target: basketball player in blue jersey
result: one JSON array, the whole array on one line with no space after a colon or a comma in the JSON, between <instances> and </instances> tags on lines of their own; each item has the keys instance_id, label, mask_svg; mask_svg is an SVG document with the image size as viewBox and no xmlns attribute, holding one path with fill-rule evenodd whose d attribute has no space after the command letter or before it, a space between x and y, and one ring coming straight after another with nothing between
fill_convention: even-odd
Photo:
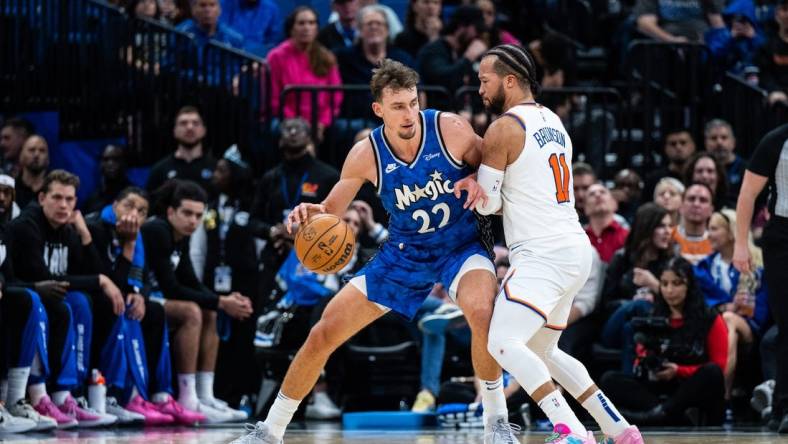
<instances>
[{"instance_id":1,"label":"basketball player in blue jersey","mask_svg":"<svg viewBox=\"0 0 788 444\"><path fill-rule=\"evenodd\" d=\"M436 282L441 282L463 311L472 330L472 357L476 375L481 379L485 421L485 443L518 443L508 422L500 368L486 351L487 335L496 285L494 268L477 232L477 221L471 209L483 197L474 181L464 180L480 162L480 139L465 120L454 114L419 109L417 89L418 73L400 63L386 59L375 72L371 81L374 113L385 122L352 148L345 161L339 181L321 204L299 204L288 216L288 229L319 213L343 214L363 184L368 181L375 185L390 217L389 227L390 237L378 253L330 302L291 364L279 393L264 422L259 422L247 436L237 439L237 443L279 443L299 403L311 390L331 353L360 330L390 310L412 319ZM460 199L461 190L467 191L466 199Z\"/></svg>"},{"instance_id":2,"label":"basketball player in blue jersey","mask_svg":"<svg viewBox=\"0 0 788 444\"><path fill-rule=\"evenodd\" d=\"M583 365L556 347L562 331L566 327L573 299L589 277L593 248L579 221L575 210L571 176L572 142L558 115L534 101L540 87L536 80L534 59L525 49L514 45L501 45L490 50L482 59L479 72L480 86L479 92L486 107L501 117L492 123L485 134L482 149L483 160L476 177L487 197L475 207L482 215L502 211L504 232L510 252L511 268L496 299L490 326L488 349L505 370L511 373L545 413L554 426L554 434L544 442L556 444L595 444L593 434L585 429L554 384L553 378L592 415L607 436L604 443L625 444L642 444L643 440L637 427L630 425L594 383Z\"/></svg>"}]
</instances>

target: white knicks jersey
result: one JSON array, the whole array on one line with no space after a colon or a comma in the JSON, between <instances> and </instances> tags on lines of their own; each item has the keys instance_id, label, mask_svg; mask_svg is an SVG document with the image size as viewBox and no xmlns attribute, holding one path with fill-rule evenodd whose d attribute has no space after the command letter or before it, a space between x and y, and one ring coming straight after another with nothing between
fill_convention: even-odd
<instances>
[{"instance_id":1,"label":"white knicks jersey","mask_svg":"<svg viewBox=\"0 0 788 444\"><path fill-rule=\"evenodd\" d=\"M559 117L549 109L537 104L530 103L514 106L500 118L516 119L525 130L525 142L523 150L515 161L506 167L501 189L504 232L508 247L512 250L531 240L553 238L570 234L586 234L581 226L574 206L573 179L571 174L572 158L572 143Z\"/></svg>"}]
</instances>

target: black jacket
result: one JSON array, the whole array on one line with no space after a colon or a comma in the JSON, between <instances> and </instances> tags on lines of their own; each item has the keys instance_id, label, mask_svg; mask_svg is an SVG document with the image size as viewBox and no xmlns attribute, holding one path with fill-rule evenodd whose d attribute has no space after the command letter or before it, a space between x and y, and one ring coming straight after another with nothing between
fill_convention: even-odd
<instances>
[{"instance_id":1,"label":"black jacket","mask_svg":"<svg viewBox=\"0 0 788 444\"><path fill-rule=\"evenodd\" d=\"M96 214L87 220L88 227L91 233L93 244L98 256L101 273L109 277L113 282L124 294L128 294L133 290L128 282L128 278L132 267L130 261L118 250L121 249L121 244L115 232L115 227L105 222L100 218L100 214ZM142 280L142 276L138 277Z\"/></svg>"},{"instance_id":2,"label":"black jacket","mask_svg":"<svg viewBox=\"0 0 788 444\"><path fill-rule=\"evenodd\" d=\"M31 204L15 219L9 223L6 237L9 241L11 262L16 277L25 282L38 282L46 280L60 280L69 282L69 289L91 292L100 290L98 275L99 261L93 243L82 245L80 237L71 225L65 225L55 229L48 223L41 207L37 204Z\"/></svg>"},{"instance_id":3,"label":"black jacket","mask_svg":"<svg viewBox=\"0 0 788 444\"><path fill-rule=\"evenodd\" d=\"M190 162L175 158L174 153L157 162L152 168L146 186L147 191L152 192L156 190L169 179L189 180L197 183L201 186L210 194L212 187L211 180L216 161L207 154Z\"/></svg>"},{"instance_id":4,"label":"black jacket","mask_svg":"<svg viewBox=\"0 0 788 444\"><path fill-rule=\"evenodd\" d=\"M339 179L339 173L331 166L319 160L314 159L310 154L291 162L283 162L276 166L265 174L258 185L252 207L251 216L264 224L260 229L263 238L267 238L271 226L284 222L284 212L303 202L312 203L319 203L326 198L330 190Z\"/></svg>"},{"instance_id":5,"label":"black jacket","mask_svg":"<svg viewBox=\"0 0 788 444\"><path fill-rule=\"evenodd\" d=\"M173 233L173 229L167 220L159 218L152 218L144 224L141 229L143 240L145 246L146 266L150 270L148 276L154 291L160 291L164 297L168 299L192 301L206 309L216 310L218 306L218 296L212 292L200 282L195 274L189 253L189 237L184 238L176 242Z\"/></svg>"}]
</instances>

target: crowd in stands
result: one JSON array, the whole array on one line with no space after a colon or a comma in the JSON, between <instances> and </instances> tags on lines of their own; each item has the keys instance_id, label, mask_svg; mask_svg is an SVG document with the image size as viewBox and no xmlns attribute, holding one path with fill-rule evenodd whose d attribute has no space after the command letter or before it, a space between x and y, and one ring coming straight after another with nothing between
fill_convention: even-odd
<instances>
[{"instance_id":1,"label":"crowd in stands","mask_svg":"<svg viewBox=\"0 0 788 444\"><path fill-rule=\"evenodd\" d=\"M290 95L280 104L282 88L294 84L333 86L368 83L376 63L388 57L418 69L424 83L446 85L451 91L476 84L479 57L495 44L522 42L535 52L545 85L568 86L577 82L563 36L518 29L522 3L484 0L451 3L451 15L442 15L442 0L412 0L404 18L374 0L332 0L333 20L321 28L317 10L305 5L284 12L271 0L133 0L120 5L131 15L169 23L203 43L211 39L265 58L270 70L272 107L283 112L270 153L280 161L266 171L257 171L237 146L211 147L203 145L210 126L197 107L183 106L172 118L174 146L156 147L167 154L152 167L146 182L133 184L127 175L130 154L122 144L109 144L101 151L99 184L85 201L77 201L80 178L62 169L51 169L48 143L28 120L7 115L1 126L0 224L0 315L2 319L0 415L0 426L44 430L123 423L166 424L218 423L245 420L271 362L298 348L330 298L387 238L386 221L374 188L366 185L343 217L356 234L359 246L349 264L336 275L316 275L300 267L293 252L294 235L283 226L289 210L301 202L320 203L339 178L338 167L317 159L326 132L339 116L372 118L369 94L345 95L340 91L320 92L316 104ZM760 252L760 230L770 215L763 199L758 200L749 244L754 260L753 273L741 274L731 264L737 233L736 204L750 147L737 146L735 123L710 118L700 135L680 127L662 131L661 163L646 174L626 167L602 180L597 157L573 164L575 208L597 253L591 277L576 299L559 346L597 371L603 388L633 423L657 425L710 425L762 419L779 423L782 412L771 412L775 373L773 348L778 334L769 313ZM638 0L626 6L619 26L665 42L705 41L727 70L753 74L772 102L788 101L788 1L779 0L767 14L749 1L688 1L681 9L661 0ZM443 357L459 353L468 362L468 324L438 284L412 324L388 314L385 321L399 330L371 335L378 346L405 336L420 344L419 382L408 399L414 411L434 410L444 403L476 400L474 386L460 391L448 378L457 362ZM344 406L346 352L332 358L306 409L307 418L337 419ZM495 262L500 281L508 270L507 250L499 245ZM513 379L505 392L511 404L528 403ZM472 112L465 114L482 131L487 122ZM452 104L431 100L428 106L448 109ZM750 366L761 361L762 373Z\"/></svg>"}]
</instances>

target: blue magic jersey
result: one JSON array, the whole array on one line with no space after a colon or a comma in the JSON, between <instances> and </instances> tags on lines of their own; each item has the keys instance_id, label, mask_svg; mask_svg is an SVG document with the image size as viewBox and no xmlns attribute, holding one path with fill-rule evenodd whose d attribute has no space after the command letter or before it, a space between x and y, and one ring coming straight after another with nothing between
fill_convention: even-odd
<instances>
[{"instance_id":1,"label":"blue magic jersey","mask_svg":"<svg viewBox=\"0 0 788 444\"><path fill-rule=\"evenodd\" d=\"M420 114L422 132L419 152L410 164L396 157L385 137L382 126L374 130L370 136L376 157L378 192L385 208L389 214L389 240L383 245L378 253L355 277L364 278L360 287L370 300L412 319L436 282L440 282L452 293L452 286L466 261L477 255L489 261L489 255L479 238L476 218L473 212L462 208L463 201L454 197L454 184L471 172L461 162L453 158L444 145L438 124L440 113L434 110L424 110ZM488 269L493 272L491 262Z\"/></svg>"},{"instance_id":2,"label":"blue magic jersey","mask_svg":"<svg viewBox=\"0 0 788 444\"><path fill-rule=\"evenodd\" d=\"M471 210L463 208L464 199L457 199L453 193L455 183L472 172L450 154L444 144L439 127L440 112L430 109L420 111L421 127L421 146L416 156L410 164L400 159L393 152L381 126L373 130L370 136L377 161L378 192L384 207L390 215L389 226L390 242L407 246L407 250L414 248L431 251L434 256L478 240L476 218Z\"/></svg>"}]
</instances>

